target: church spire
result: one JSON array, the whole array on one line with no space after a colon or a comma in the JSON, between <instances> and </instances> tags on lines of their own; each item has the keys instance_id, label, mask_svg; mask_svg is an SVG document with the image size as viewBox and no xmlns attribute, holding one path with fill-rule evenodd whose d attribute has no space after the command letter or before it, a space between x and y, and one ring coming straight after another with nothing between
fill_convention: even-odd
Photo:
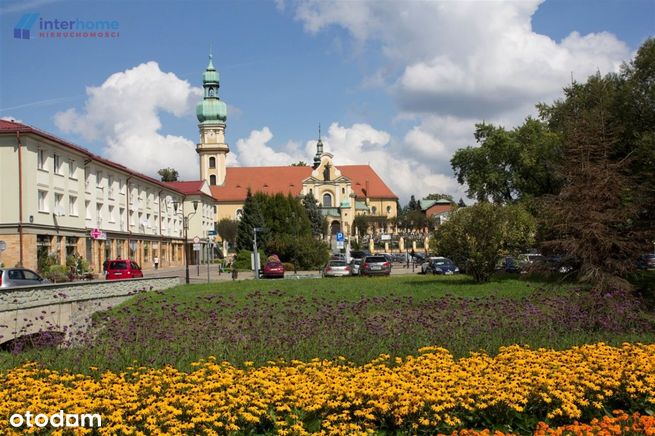
<instances>
[{"instance_id":1,"label":"church spire","mask_svg":"<svg viewBox=\"0 0 655 436\"><path fill-rule=\"evenodd\" d=\"M316 155L314 157L313 168L315 169L319 166L321 161L321 157L323 153L323 145L321 137L321 128L320 123L319 121L318 130L318 138Z\"/></svg>"}]
</instances>

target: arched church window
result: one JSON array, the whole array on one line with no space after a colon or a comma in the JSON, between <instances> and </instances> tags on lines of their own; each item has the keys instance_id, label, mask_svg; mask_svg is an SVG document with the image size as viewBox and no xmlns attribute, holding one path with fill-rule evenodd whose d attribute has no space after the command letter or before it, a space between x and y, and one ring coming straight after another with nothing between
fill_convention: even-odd
<instances>
[{"instance_id":1,"label":"arched church window","mask_svg":"<svg viewBox=\"0 0 655 436\"><path fill-rule=\"evenodd\" d=\"M216 176L214 175L210 175L210 185L216 185Z\"/></svg>"},{"instance_id":2,"label":"arched church window","mask_svg":"<svg viewBox=\"0 0 655 436\"><path fill-rule=\"evenodd\" d=\"M209 160L209 168L216 168L216 158L214 157L210 157Z\"/></svg>"},{"instance_id":3,"label":"arched church window","mask_svg":"<svg viewBox=\"0 0 655 436\"><path fill-rule=\"evenodd\" d=\"M345 194L345 187L342 187L342 194Z\"/></svg>"},{"instance_id":4,"label":"arched church window","mask_svg":"<svg viewBox=\"0 0 655 436\"><path fill-rule=\"evenodd\" d=\"M374 206L372 206L371 211L374 216L377 212L377 208Z\"/></svg>"},{"instance_id":5,"label":"arched church window","mask_svg":"<svg viewBox=\"0 0 655 436\"><path fill-rule=\"evenodd\" d=\"M387 207L386 209L388 214L391 213L391 208L392 210L391 206L387 206Z\"/></svg>"},{"instance_id":6,"label":"arched church window","mask_svg":"<svg viewBox=\"0 0 655 436\"><path fill-rule=\"evenodd\" d=\"M332 197L329 193L325 193L323 196L323 207L329 208L327 207L332 207Z\"/></svg>"},{"instance_id":7,"label":"arched church window","mask_svg":"<svg viewBox=\"0 0 655 436\"><path fill-rule=\"evenodd\" d=\"M243 214L243 210L241 209L237 209L235 214L235 218L238 220L240 220L242 218Z\"/></svg>"}]
</instances>

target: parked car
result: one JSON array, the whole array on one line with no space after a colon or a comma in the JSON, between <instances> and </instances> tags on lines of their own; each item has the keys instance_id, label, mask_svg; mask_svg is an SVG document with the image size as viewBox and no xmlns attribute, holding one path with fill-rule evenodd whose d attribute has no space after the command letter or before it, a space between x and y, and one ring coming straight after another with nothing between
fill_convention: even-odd
<instances>
[{"instance_id":1,"label":"parked car","mask_svg":"<svg viewBox=\"0 0 655 436\"><path fill-rule=\"evenodd\" d=\"M655 270L655 254L651 253L649 254L644 254L639 257L637 263L637 268L645 270Z\"/></svg>"},{"instance_id":2,"label":"parked car","mask_svg":"<svg viewBox=\"0 0 655 436\"><path fill-rule=\"evenodd\" d=\"M384 256L380 255L366 256L360 268L360 275L364 276L381 275L390 275L391 271L391 264Z\"/></svg>"},{"instance_id":3,"label":"parked car","mask_svg":"<svg viewBox=\"0 0 655 436\"><path fill-rule=\"evenodd\" d=\"M370 252L369 252L365 250L355 250L350 252L350 257L353 258L358 259L362 259L370 255Z\"/></svg>"},{"instance_id":4,"label":"parked car","mask_svg":"<svg viewBox=\"0 0 655 436\"><path fill-rule=\"evenodd\" d=\"M442 275L451 275L457 273L459 273L459 269L455 263L451 260L447 258L440 257L430 262L430 266L433 274Z\"/></svg>"},{"instance_id":5,"label":"parked car","mask_svg":"<svg viewBox=\"0 0 655 436\"><path fill-rule=\"evenodd\" d=\"M361 266L363 262L363 259L359 258L355 259L352 259L350 263L351 270L351 274L354 275L360 275Z\"/></svg>"},{"instance_id":6,"label":"parked car","mask_svg":"<svg viewBox=\"0 0 655 436\"><path fill-rule=\"evenodd\" d=\"M420 269L419 274L426 274L430 272L432 272L432 264L434 261L446 259L444 257L434 256L430 256L430 257L423 259L425 260L418 265L420 265Z\"/></svg>"},{"instance_id":7,"label":"parked car","mask_svg":"<svg viewBox=\"0 0 655 436\"><path fill-rule=\"evenodd\" d=\"M268 261L262 270L262 278L283 278L285 273L284 267L282 263L277 261Z\"/></svg>"},{"instance_id":8,"label":"parked car","mask_svg":"<svg viewBox=\"0 0 655 436\"><path fill-rule=\"evenodd\" d=\"M525 253L517 255L517 260L521 267L525 267L533 264L536 262L541 262L545 260L545 258L543 255L536 253Z\"/></svg>"},{"instance_id":9,"label":"parked car","mask_svg":"<svg viewBox=\"0 0 655 436\"><path fill-rule=\"evenodd\" d=\"M143 274L140 266L132 260L128 259L119 259L115 260L110 260L107 265L106 276L106 280L115 280L137 278L142 278Z\"/></svg>"},{"instance_id":10,"label":"parked car","mask_svg":"<svg viewBox=\"0 0 655 436\"><path fill-rule=\"evenodd\" d=\"M38 285L50 283L49 281L30 269L20 268L0 268L0 288L8 288L20 286Z\"/></svg>"},{"instance_id":11,"label":"parked car","mask_svg":"<svg viewBox=\"0 0 655 436\"><path fill-rule=\"evenodd\" d=\"M344 261L346 260L330 260L324 267L322 273L322 277L334 277L351 276L351 266Z\"/></svg>"},{"instance_id":12,"label":"parked car","mask_svg":"<svg viewBox=\"0 0 655 436\"><path fill-rule=\"evenodd\" d=\"M497 271L509 273L517 273L521 272L521 266L518 260L511 256L503 256L497 261L495 269Z\"/></svg>"}]
</instances>

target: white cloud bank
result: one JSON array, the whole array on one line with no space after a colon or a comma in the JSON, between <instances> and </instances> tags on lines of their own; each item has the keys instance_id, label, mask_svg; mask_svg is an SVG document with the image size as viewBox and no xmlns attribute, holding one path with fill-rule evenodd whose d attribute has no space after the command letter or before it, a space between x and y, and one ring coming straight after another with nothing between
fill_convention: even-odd
<instances>
[{"instance_id":1,"label":"white cloud bank","mask_svg":"<svg viewBox=\"0 0 655 436\"><path fill-rule=\"evenodd\" d=\"M198 177L198 166L194 142L181 136L163 135L159 132L161 128L160 113L166 112L178 117L189 114L202 95L201 89L192 87L188 82L180 79L175 74L162 72L156 62L148 62L124 71L113 74L100 86L86 88L87 98L84 109L80 112L73 108L55 114L55 125L64 132L78 134L88 140L98 140L106 145L102 154L109 159L146 174L155 175L158 169L165 167L175 167L183 179L194 179Z\"/></svg>"},{"instance_id":2,"label":"white cloud bank","mask_svg":"<svg viewBox=\"0 0 655 436\"><path fill-rule=\"evenodd\" d=\"M406 153L402 159L415 162L416 167L431 169L425 179L446 182L423 191L417 186L413 192L420 196L430 192L447 190L453 183L449 160L453 152L462 146L474 144L474 124L483 120L512 127L534 112L534 105L542 101L549 102L562 95L562 89L571 79L582 80L599 70L602 74L618 70L621 62L630 58L630 49L612 34L604 32L582 35L575 31L559 42L533 31L531 21L542 0L498 1L375 1L308 0L291 3L296 19L302 22L306 31L313 34L332 26L344 28L353 40L355 53L360 56L364 49L381 51L384 61L373 74L362 79L362 86L368 88L376 86L389 89L397 105L398 117L415 119L418 123L404 135L402 147L396 148ZM407 190L396 177L391 177L388 182L401 193Z\"/></svg>"}]
</instances>

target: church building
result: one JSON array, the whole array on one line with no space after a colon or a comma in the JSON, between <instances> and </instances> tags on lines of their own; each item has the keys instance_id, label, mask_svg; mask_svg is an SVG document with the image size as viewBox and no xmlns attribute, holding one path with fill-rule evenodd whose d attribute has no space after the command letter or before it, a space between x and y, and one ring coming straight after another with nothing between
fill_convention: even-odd
<instances>
[{"instance_id":1,"label":"church building","mask_svg":"<svg viewBox=\"0 0 655 436\"><path fill-rule=\"evenodd\" d=\"M196 150L199 155L200 178L208 183L217 207L216 222L224 218L239 219L248 191L270 194L290 194L297 197L312 193L317 200L321 213L328 219L331 235L342 232L348 237L354 234L352 223L356 215L370 215L392 218L397 216L398 198L378 175L370 165L335 165L333 155L324 151L320 133L312 166L285 166L255 167L226 167L226 156L230 149L225 140L227 109L225 102L219 98L218 91L220 84L219 75L214 66L210 55L209 63L203 74L204 98L197 104L197 117L199 122L200 140Z\"/></svg>"}]
</instances>

